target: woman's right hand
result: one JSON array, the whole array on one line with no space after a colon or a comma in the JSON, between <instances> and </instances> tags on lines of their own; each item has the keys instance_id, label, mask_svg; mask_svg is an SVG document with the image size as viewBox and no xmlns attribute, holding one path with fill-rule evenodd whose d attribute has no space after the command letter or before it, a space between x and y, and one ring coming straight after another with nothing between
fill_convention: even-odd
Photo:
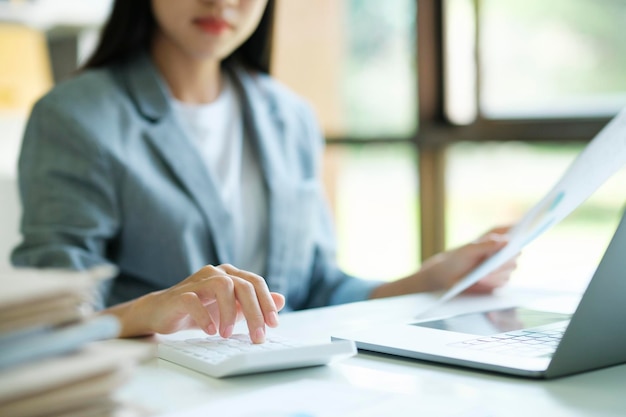
<instances>
[{"instance_id":1,"label":"woman's right hand","mask_svg":"<svg viewBox=\"0 0 626 417\"><path fill-rule=\"evenodd\" d=\"M265 325L275 328L278 324L278 312L285 306L285 298L282 294L270 292L264 279L256 274L236 268L228 263L217 266L206 266L179 283L167 289L151 293L125 304L113 307L102 312L115 314L122 321L122 337L136 336L156 333L167 334L181 330L199 328L211 335L218 333L225 338L232 336L235 323L242 319L246 320L251 340L255 343L262 343L265 339Z\"/></svg>"}]
</instances>

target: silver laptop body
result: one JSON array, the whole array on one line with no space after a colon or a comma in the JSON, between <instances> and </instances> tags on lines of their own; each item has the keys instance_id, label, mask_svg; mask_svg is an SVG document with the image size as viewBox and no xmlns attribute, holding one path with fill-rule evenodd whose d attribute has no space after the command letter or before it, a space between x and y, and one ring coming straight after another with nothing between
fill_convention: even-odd
<instances>
[{"instance_id":1,"label":"silver laptop body","mask_svg":"<svg viewBox=\"0 0 626 417\"><path fill-rule=\"evenodd\" d=\"M564 314L554 311L541 311L520 307L465 314L433 320L397 323L372 329L362 328L346 330L332 338L354 340L358 349L410 358L534 378L553 378L601 368L626 362L626 212L622 218L598 266L573 314ZM522 348L515 348L512 344L521 344ZM533 348L539 346L539 351L533 353Z\"/></svg>"}]
</instances>

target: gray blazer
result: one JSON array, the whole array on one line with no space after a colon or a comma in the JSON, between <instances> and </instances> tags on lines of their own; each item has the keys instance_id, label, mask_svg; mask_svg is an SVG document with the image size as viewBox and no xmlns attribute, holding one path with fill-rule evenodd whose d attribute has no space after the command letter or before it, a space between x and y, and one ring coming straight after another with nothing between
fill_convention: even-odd
<instances>
[{"instance_id":1,"label":"gray blazer","mask_svg":"<svg viewBox=\"0 0 626 417\"><path fill-rule=\"evenodd\" d=\"M132 62L105 69L90 70L58 85L35 105L26 128L19 163L19 183L23 209L21 228L23 240L12 252L12 263L17 266L74 268L80 269L102 264L114 264L120 273L103 288L99 306L112 305L173 285L207 264L231 263L235 252L231 212L221 203L215 183L171 109L169 91L149 57L143 54ZM269 209L269 231L267 271L255 271L265 277L271 290L286 294L288 310L364 300L377 283L350 277L339 270L335 262L335 246L333 226L319 179L319 170L323 139L311 110L305 102L267 75L250 73L240 68L230 68L231 73L243 105L244 128L259 157L268 193Z\"/></svg>"}]
</instances>

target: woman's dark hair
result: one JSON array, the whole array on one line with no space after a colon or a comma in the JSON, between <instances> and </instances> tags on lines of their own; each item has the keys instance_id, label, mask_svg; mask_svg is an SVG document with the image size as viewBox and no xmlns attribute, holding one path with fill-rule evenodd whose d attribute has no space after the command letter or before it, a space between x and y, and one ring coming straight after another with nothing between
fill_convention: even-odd
<instances>
[{"instance_id":1,"label":"woman's dark hair","mask_svg":"<svg viewBox=\"0 0 626 417\"><path fill-rule=\"evenodd\" d=\"M115 0L109 17L103 28L99 42L94 52L81 69L97 68L120 63L130 59L138 53L149 50L151 40L156 27L156 22L152 10L150 0ZM228 57L223 62L237 61L249 68L263 72L269 73L275 0L268 0L267 6L257 28L247 40Z\"/></svg>"}]
</instances>

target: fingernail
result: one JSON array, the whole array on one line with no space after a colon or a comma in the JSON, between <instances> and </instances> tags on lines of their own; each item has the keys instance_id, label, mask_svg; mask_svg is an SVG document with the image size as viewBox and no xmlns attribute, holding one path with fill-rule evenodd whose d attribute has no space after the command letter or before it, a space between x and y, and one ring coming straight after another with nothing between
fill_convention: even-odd
<instances>
[{"instance_id":1,"label":"fingernail","mask_svg":"<svg viewBox=\"0 0 626 417\"><path fill-rule=\"evenodd\" d=\"M263 327L260 327L256 329L254 333L255 336L254 341L255 339L255 343L263 343L265 340L265 331Z\"/></svg>"},{"instance_id":2,"label":"fingernail","mask_svg":"<svg viewBox=\"0 0 626 417\"><path fill-rule=\"evenodd\" d=\"M235 326L231 325L227 327L226 327L223 332L223 337L227 338L231 336L233 332Z\"/></svg>"},{"instance_id":3,"label":"fingernail","mask_svg":"<svg viewBox=\"0 0 626 417\"><path fill-rule=\"evenodd\" d=\"M213 323L211 323L206 327L208 328L206 330L208 334L213 335L218 331Z\"/></svg>"},{"instance_id":4,"label":"fingernail","mask_svg":"<svg viewBox=\"0 0 626 417\"><path fill-rule=\"evenodd\" d=\"M278 315L276 312L273 311L269 313L268 318L269 323L268 324L274 327L277 326L278 326L279 322Z\"/></svg>"}]
</instances>

